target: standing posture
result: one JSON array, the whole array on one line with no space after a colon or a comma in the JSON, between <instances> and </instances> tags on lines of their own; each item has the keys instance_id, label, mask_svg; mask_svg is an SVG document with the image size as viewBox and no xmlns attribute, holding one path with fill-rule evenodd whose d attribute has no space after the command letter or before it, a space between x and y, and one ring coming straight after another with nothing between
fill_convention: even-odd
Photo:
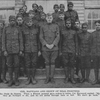
<instances>
[{"instance_id":1,"label":"standing posture","mask_svg":"<svg viewBox=\"0 0 100 100\"><path fill-rule=\"evenodd\" d=\"M65 8L64 4L60 4L60 9L59 13L61 13L65 14Z\"/></svg>"},{"instance_id":2,"label":"standing posture","mask_svg":"<svg viewBox=\"0 0 100 100\"><path fill-rule=\"evenodd\" d=\"M75 24L75 21L78 20L79 20L78 15L78 13L74 10L73 9L73 4L74 3L70 2L68 4L68 9L65 13L65 20L70 19L71 21L72 26L70 27L74 28Z\"/></svg>"},{"instance_id":3,"label":"standing posture","mask_svg":"<svg viewBox=\"0 0 100 100\"><path fill-rule=\"evenodd\" d=\"M94 67L95 81L93 83L93 84L97 84L99 82L98 78L99 80L98 76L99 78L99 74L100 62L100 20L95 22L96 29L91 35L91 39L90 37L91 43L91 50L92 64L93 69Z\"/></svg>"},{"instance_id":4,"label":"standing posture","mask_svg":"<svg viewBox=\"0 0 100 100\"><path fill-rule=\"evenodd\" d=\"M41 27L40 32L40 40L42 44L42 54L45 60L46 70L46 77L45 84L47 84L50 80L53 84L55 82L54 79L55 64L55 59L57 58L58 54L58 44L60 36L59 33L59 29L58 25L52 23L53 19L53 18L52 14L47 14L46 17L47 23L43 26Z\"/></svg>"},{"instance_id":5,"label":"standing posture","mask_svg":"<svg viewBox=\"0 0 100 100\"><path fill-rule=\"evenodd\" d=\"M54 13L52 14L53 16L53 22L56 23L59 17L59 5L57 4L55 4L53 8L54 9Z\"/></svg>"},{"instance_id":6,"label":"standing posture","mask_svg":"<svg viewBox=\"0 0 100 100\"><path fill-rule=\"evenodd\" d=\"M89 82L90 67L90 61L91 63L90 54L90 41L89 43L90 39L90 35L91 35L87 30L88 26L87 23L83 23L82 26L82 31L79 35L78 33L79 39L79 47L80 51L79 49L80 53L81 67L80 65L81 69L82 79L80 82L85 82L83 81ZM85 75L85 71L86 73L86 78Z\"/></svg>"},{"instance_id":7,"label":"standing posture","mask_svg":"<svg viewBox=\"0 0 100 100\"><path fill-rule=\"evenodd\" d=\"M9 26L5 27L2 37L2 49L4 53L4 56L8 57L7 58L7 63L9 75L10 79L8 85L8 86L12 86L13 82L13 71L15 75L14 79L15 77L14 81L15 79L15 85L18 86L19 84L18 78L19 66L19 54L22 55L23 47L23 43L22 34L20 30L18 28L15 23L16 23L16 19L14 15L13 17L12 14L9 18Z\"/></svg>"},{"instance_id":8,"label":"standing posture","mask_svg":"<svg viewBox=\"0 0 100 100\"><path fill-rule=\"evenodd\" d=\"M62 46L62 55L64 67L65 75L65 81L63 82L67 83L70 76L70 78L72 83L75 84L76 83L74 79L74 74L75 60L75 54L77 53L76 48L76 43L75 45L76 42L76 38L75 40L76 35L74 30L71 29L71 20L66 20L65 25L66 26L64 30L63 28L61 35L62 34L61 38Z\"/></svg>"},{"instance_id":9,"label":"standing posture","mask_svg":"<svg viewBox=\"0 0 100 100\"><path fill-rule=\"evenodd\" d=\"M24 42L25 51L24 49L25 55L25 62L27 73L28 79L26 83L26 85L30 84L32 82L33 85L37 83L36 79L35 78L35 74L37 65L38 51L38 29L34 24L32 20L33 19L27 18L25 23L26 23L25 27L24 28L24 38L25 44Z\"/></svg>"}]
</instances>

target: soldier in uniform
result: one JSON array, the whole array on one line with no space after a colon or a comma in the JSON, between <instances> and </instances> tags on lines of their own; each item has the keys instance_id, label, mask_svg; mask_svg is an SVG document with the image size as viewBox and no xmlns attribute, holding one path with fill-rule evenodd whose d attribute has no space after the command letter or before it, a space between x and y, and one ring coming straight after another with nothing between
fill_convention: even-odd
<instances>
[{"instance_id":1,"label":"soldier in uniform","mask_svg":"<svg viewBox=\"0 0 100 100\"><path fill-rule=\"evenodd\" d=\"M21 32L16 25L16 20L15 16L11 15L9 18L9 26L5 27L2 37L2 51L4 52L4 56L8 57L7 58L7 63L9 75L10 79L8 85L8 86L12 86L13 84L13 71L15 75L14 79L16 81L14 81L16 86L20 85L19 84L18 78L19 66L19 54L22 55L23 47L23 43L22 34Z\"/></svg>"},{"instance_id":2,"label":"soldier in uniform","mask_svg":"<svg viewBox=\"0 0 100 100\"><path fill-rule=\"evenodd\" d=\"M25 6L24 4L22 8L24 10L23 17L28 17L27 8L26 4Z\"/></svg>"},{"instance_id":3,"label":"soldier in uniform","mask_svg":"<svg viewBox=\"0 0 100 100\"><path fill-rule=\"evenodd\" d=\"M95 84L99 83L99 78L98 80L99 75L100 61L100 20L99 20L95 22L96 30L91 34L90 38L91 42L90 43L91 47L90 45L91 49L91 55L92 61L91 59L92 63L91 61L92 65L92 68L94 68L95 79L96 80L92 83Z\"/></svg>"},{"instance_id":4,"label":"soldier in uniform","mask_svg":"<svg viewBox=\"0 0 100 100\"><path fill-rule=\"evenodd\" d=\"M6 76L7 69L6 62L6 58L1 51L2 51L2 36L4 27L4 23L5 24L3 20L0 20L0 39L1 37L0 42L0 46L1 44L0 48L1 50L0 51L0 66L2 66L2 81L1 79L1 75L0 78L0 82L3 81L3 83L7 84L5 83L7 83ZM0 71L0 76L1 74L1 69ZM1 58L2 56L2 59ZM1 61L2 60L2 63Z\"/></svg>"},{"instance_id":5,"label":"soldier in uniform","mask_svg":"<svg viewBox=\"0 0 100 100\"><path fill-rule=\"evenodd\" d=\"M54 13L52 14L53 16L53 22L56 23L59 17L59 5L57 4L55 4L53 8L54 9Z\"/></svg>"},{"instance_id":6,"label":"soldier in uniform","mask_svg":"<svg viewBox=\"0 0 100 100\"><path fill-rule=\"evenodd\" d=\"M60 4L60 9L59 13L61 13L65 14L65 8L64 4Z\"/></svg>"},{"instance_id":7,"label":"soldier in uniform","mask_svg":"<svg viewBox=\"0 0 100 100\"><path fill-rule=\"evenodd\" d=\"M53 83L55 82L54 79L55 64L55 59L57 58L58 54L58 43L60 38L59 29L58 25L53 23L52 24L53 18L52 14L48 13L46 16L47 23L43 26L41 27L40 32L40 41L42 45L42 54L45 60L46 73L46 77L45 84L47 84L50 80L52 84Z\"/></svg>"},{"instance_id":8,"label":"soldier in uniform","mask_svg":"<svg viewBox=\"0 0 100 100\"><path fill-rule=\"evenodd\" d=\"M80 55L81 64L80 68L81 70L82 78L80 82L86 82L84 81L89 82L90 82L89 79L90 69L91 65L90 67L91 63L89 62L91 62L90 55L90 35L91 35L87 30L88 26L87 23L83 23L82 26L82 31L79 35L78 33L79 41L79 47L80 51L79 49L80 53L79 55ZM86 72L86 77L85 75Z\"/></svg>"},{"instance_id":9,"label":"soldier in uniform","mask_svg":"<svg viewBox=\"0 0 100 100\"><path fill-rule=\"evenodd\" d=\"M37 65L38 51L38 34L39 32L38 27L35 26L31 18L28 17L25 22L26 24L24 28L24 36L25 44L24 42L25 51L24 49L25 55L25 63L27 72L28 80L26 81L26 85L30 84L32 82L33 85L37 83L36 79L35 78L35 74Z\"/></svg>"},{"instance_id":10,"label":"soldier in uniform","mask_svg":"<svg viewBox=\"0 0 100 100\"><path fill-rule=\"evenodd\" d=\"M16 18L16 22L18 23L16 23L19 29L22 31L23 43L24 45L24 38L23 34L24 26L23 16L21 15L17 15ZM23 76L27 73L26 72L24 61L24 55L23 56L18 57L20 58L19 64L20 62L20 70L19 68L20 72L19 74L22 76ZM24 51L23 49L23 55L24 53Z\"/></svg>"},{"instance_id":11,"label":"soldier in uniform","mask_svg":"<svg viewBox=\"0 0 100 100\"><path fill-rule=\"evenodd\" d=\"M75 54L77 53L76 48L76 36L75 31L71 29L71 20L66 20L65 24L65 28L62 30L61 35L62 33L61 39L62 45L61 43L62 47L61 48L63 61L65 74L65 78L64 83L67 83L69 78L69 76L71 81L74 85L76 83L74 79L74 74L75 60Z\"/></svg>"},{"instance_id":12,"label":"soldier in uniform","mask_svg":"<svg viewBox=\"0 0 100 100\"><path fill-rule=\"evenodd\" d=\"M71 20L72 28L74 29L76 19L77 20L79 20L78 13L74 10L73 9L73 4L74 3L70 2L68 4L68 9L65 13L65 20L70 19Z\"/></svg>"}]
</instances>

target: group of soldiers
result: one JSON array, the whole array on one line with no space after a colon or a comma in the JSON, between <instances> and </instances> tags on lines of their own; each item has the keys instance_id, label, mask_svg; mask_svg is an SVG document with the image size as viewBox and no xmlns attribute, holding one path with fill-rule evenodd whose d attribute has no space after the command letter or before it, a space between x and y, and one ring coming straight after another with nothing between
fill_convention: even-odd
<instances>
[{"instance_id":1,"label":"group of soldiers","mask_svg":"<svg viewBox=\"0 0 100 100\"><path fill-rule=\"evenodd\" d=\"M41 67L45 66L46 72L46 77L45 84L50 83L48 82L55 83L54 76L55 71L55 67L62 67L64 68L65 76L64 83L68 83L68 81L69 81L74 84L78 82L82 83L85 82L90 82L89 75L90 75L90 71L93 67L95 75L95 81L91 83L94 84L100 83L98 78L99 74L100 60L100 22L99 20L95 22L96 30L92 33L90 33L86 30L88 30L88 24L84 22L80 28L80 23L77 12L73 9L73 3L69 2L67 6L69 8L66 12L64 4L60 4L60 6L57 4L54 5L54 13L49 13L45 14L41 5L39 7L36 3L32 4L32 10L30 10L27 14L27 6L25 5L21 8L19 10L19 14L18 12L17 16L12 16L14 15L9 16L9 23L6 27L4 24L4 20L0 20L0 66L2 70L0 70L0 82L3 82L9 86L12 86L14 83L17 87L20 84L18 79L20 76L20 68L24 69L24 73L28 78L25 84L27 85L31 83L34 85L38 82L35 78L35 72L38 67L39 63ZM81 72L82 78L78 80L75 80L74 75L75 74L79 75L79 71ZM9 74L9 82L6 78L6 74L7 70Z\"/></svg>"}]
</instances>

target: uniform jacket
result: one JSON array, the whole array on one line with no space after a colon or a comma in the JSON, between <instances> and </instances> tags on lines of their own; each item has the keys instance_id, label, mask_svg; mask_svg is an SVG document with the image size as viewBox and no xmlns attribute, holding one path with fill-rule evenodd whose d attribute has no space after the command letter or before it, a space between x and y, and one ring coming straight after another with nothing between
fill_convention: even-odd
<instances>
[{"instance_id":1,"label":"uniform jacket","mask_svg":"<svg viewBox=\"0 0 100 100\"><path fill-rule=\"evenodd\" d=\"M2 50L5 51L6 51L11 54L15 53L19 53L19 51L23 51L23 43L22 32L21 31L16 25L13 27L9 25L10 26L5 27L3 32L2 39Z\"/></svg>"},{"instance_id":2,"label":"uniform jacket","mask_svg":"<svg viewBox=\"0 0 100 100\"><path fill-rule=\"evenodd\" d=\"M42 50L47 51L59 50L58 49L58 43L60 38L59 27L57 24L53 24L53 23L50 24L46 23L45 25L41 27L40 32L40 40L42 44ZM49 49L44 45L48 44L51 45L49 44L54 44L53 50L52 48L51 50Z\"/></svg>"},{"instance_id":3,"label":"uniform jacket","mask_svg":"<svg viewBox=\"0 0 100 100\"><path fill-rule=\"evenodd\" d=\"M25 52L37 52L38 50L38 32L39 34L38 30L39 31L37 27L34 25L33 26L29 28L30 27L26 26L25 25L23 33L24 35L24 48Z\"/></svg>"},{"instance_id":4,"label":"uniform jacket","mask_svg":"<svg viewBox=\"0 0 100 100\"><path fill-rule=\"evenodd\" d=\"M2 54L2 36L3 30L4 29L0 28L0 57Z\"/></svg>"},{"instance_id":5,"label":"uniform jacket","mask_svg":"<svg viewBox=\"0 0 100 100\"><path fill-rule=\"evenodd\" d=\"M74 53L78 52L76 50L76 32L74 30L70 29L67 29L66 27L62 30L61 35L62 33L61 40L62 43L61 44L62 46L61 47L61 51L63 52Z\"/></svg>"},{"instance_id":6,"label":"uniform jacket","mask_svg":"<svg viewBox=\"0 0 100 100\"><path fill-rule=\"evenodd\" d=\"M59 12L55 12L51 15L53 15L53 22L56 23L59 17Z\"/></svg>"},{"instance_id":7,"label":"uniform jacket","mask_svg":"<svg viewBox=\"0 0 100 100\"><path fill-rule=\"evenodd\" d=\"M95 30L92 34L91 32L90 40L91 54L93 56L100 56L100 30L96 31Z\"/></svg>"},{"instance_id":8,"label":"uniform jacket","mask_svg":"<svg viewBox=\"0 0 100 100\"><path fill-rule=\"evenodd\" d=\"M82 32L78 34L79 40L79 44L80 56L88 56L90 53L90 35L92 35L88 32L84 33L85 32Z\"/></svg>"}]
</instances>

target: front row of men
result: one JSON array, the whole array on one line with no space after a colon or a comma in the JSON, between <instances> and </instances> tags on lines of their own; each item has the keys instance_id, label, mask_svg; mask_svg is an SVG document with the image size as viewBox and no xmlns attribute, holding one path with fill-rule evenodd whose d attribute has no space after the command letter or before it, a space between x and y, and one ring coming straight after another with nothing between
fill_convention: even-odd
<instances>
[{"instance_id":1,"label":"front row of men","mask_svg":"<svg viewBox=\"0 0 100 100\"><path fill-rule=\"evenodd\" d=\"M82 29L79 28L77 24L79 24L79 20L75 22L76 28L73 30L71 27L71 20L67 20L65 21L65 25L60 30L59 25L58 25L52 22L53 18L52 14L47 14L46 17L46 22L39 28L35 25L33 20L31 18L27 18L25 19L25 23L24 25L20 27L16 24L16 20L15 16L10 16L9 19L9 24L8 26L4 28L3 32L1 31L0 33L2 37L0 47L1 47L2 44L2 50L0 49L3 53L3 57L5 56L7 60L8 71L10 80L9 78L8 86L12 86L13 82L17 87L19 85L19 81L18 79L20 66L19 65L19 58L20 56L24 56L25 62L25 66L28 78L25 84L27 85L31 83L36 85L37 81L35 78L35 74L37 66L38 53L40 53L40 50L45 60L46 76L45 84L49 83L47 82L55 83L54 77L55 67L55 61L58 55L62 55L63 66L64 68L65 74L65 78L64 82L66 83L70 80L74 85L76 82L74 78L75 63L77 56L79 60L78 59L79 70L81 70L82 78L81 80L80 78L80 82L86 82L84 81L90 82L89 77L91 67L92 68L94 68L95 76L95 82L92 83L94 84L98 83L98 78L100 62L100 21L95 21L96 26L96 30L92 33L87 32L88 25L85 23L82 24ZM7 83L5 75L5 71L3 75L3 76L3 80L6 84ZM0 58L0 62L1 62L2 56L1 54ZM14 81L13 78L13 72L14 74ZM0 76L1 74L1 69L0 71ZM21 27L23 27L23 31L22 29Z\"/></svg>"}]
</instances>

